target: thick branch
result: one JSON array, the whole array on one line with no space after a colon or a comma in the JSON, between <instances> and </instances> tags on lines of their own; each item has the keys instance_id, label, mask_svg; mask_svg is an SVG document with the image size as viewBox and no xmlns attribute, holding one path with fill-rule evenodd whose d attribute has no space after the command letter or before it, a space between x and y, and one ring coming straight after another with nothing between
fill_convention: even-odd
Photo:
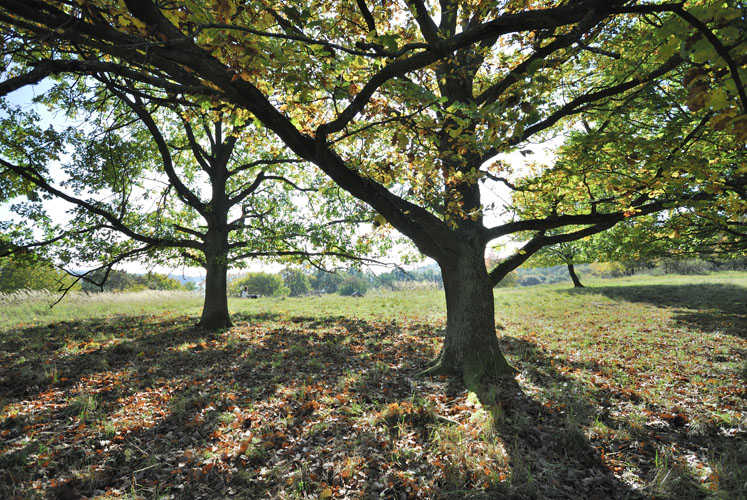
<instances>
[{"instance_id":1,"label":"thick branch","mask_svg":"<svg viewBox=\"0 0 747 500\"><path fill-rule=\"evenodd\" d=\"M574 241L609 229L623 218L613 218L606 222L597 224L583 229L563 234L551 236L545 236L543 232L528 241L519 251L503 261L490 271L489 276L493 287L510 272L514 270L529 259L532 255L545 246L552 245L564 242Z\"/></svg>"},{"instance_id":2,"label":"thick branch","mask_svg":"<svg viewBox=\"0 0 747 500\"><path fill-rule=\"evenodd\" d=\"M368 8L364 0L356 0L356 4L357 4L362 16L364 19L368 28L369 32L376 33L376 25L375 20L371 12Z\"/></svg>"},{"instance_id":3,"label":"thick branch","mask_svg":"<svg viewBox=\"0 0 747 500\"><path fill-rule=\"evenodd\" d=\"M651 214L673 205L685 205L692 202L710 199L713 195L705 193L696 193L680 199L657 200L644 203L645 200L633 205L634 212L620 210L615 212L607 213L593 213L573 215L567 215L525 220L503 224L486 230L486 243L493 239L523 231L544 231L561 227L575 225L591 225L604 224L611 221L618 222L628 217L634 217Z\"/></svg>"},{"instance_id":4,"label":"thick branch","mask_svg":"<svg viewBox=\"0 0 747 500\"><path fill-rule=\"evenodd\" d=\"M64 73L78 73L87 74L97 72L104 72L121 76L143 83L156 86L165 90L172 92L186 93L203 95L216 93L202 86L176 84L167 80L132 70L119 64L88 60L44 60L44 61L28 64L34 67L31 71L4 81L0 83L0 96L4 96L27 85L37 84L47 77Z\"/></svg>"},{"instance_id":5,"label":"thick branch","mask_svg":"<svg viewBox=\"0 0 747 500\"><path fill-rule=\"evenodd\" d=\"M428 43L433 44L438 42L438 27L430 16L426 6L422 0L408 0L408 2L415 10L416 20L425 39Z\"/></svg>"}]
</instances>

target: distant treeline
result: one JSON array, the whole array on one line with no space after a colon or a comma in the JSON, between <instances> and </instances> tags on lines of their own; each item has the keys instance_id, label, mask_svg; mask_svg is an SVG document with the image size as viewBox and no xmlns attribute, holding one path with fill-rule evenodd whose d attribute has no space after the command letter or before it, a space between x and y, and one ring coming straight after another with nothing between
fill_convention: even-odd
<instances>
[{"instance_id":1,"label":"distant treeline","mask_svg":"<svg viewBox=\"0 0 747 500\"><path fill-rule=\"evenodd\" d=\"M30 261L18 260L10 258L0 259L0 292L8 293L23 289L56 291L71 284L75 280L69 274L56 268L44 260ZM198 286L193 282L188 282L184 284L177 280L162 274L156 273L137 274L114 270L109 273L102 287L85 280L79 280L71 289L94 293L105 291L110 292L149 290L195 290ZM89 276L90 280L100 283L104 276L104 272L96 272Z\"/></svg>"},{"instance_id":2,"label":"distant treeline","mask_svg":"<svg viewBox=\"0 0 747 500\"><path fill-rule=\"evenodd\" d=\"M337 293L341 295L365 294L369 289L381 287L396 289L403 283L425 283L435 287L442 287L441 273L437 266L428 266L411 271L395 270L377 275L371 272L364 272L354 268L332 272L328 272L318 269L311 271L295 268L286 268L279 273L249 272L236 277L229 282L228 291L230 296L239 296L244 289L250 294L258 294L262 296L300 296L310 294L318 294Z\"/></svg>"},{"instance_id":3,"label":"distant treeline","mask_svg":"<svg viewBox=\"0 0 747 500\"><path fill-rule=\"evenodd\" d=\"M747 257L739 259L676 259L669 258L650 261L610 262L579 264L575 266L576 274L604 278L614 278L639 274L661 275L670 274L693 275L713 272L747 270ZM566 264L549 267L521 268L517 269L518 278L517 283L522 286L528 286L571 281Z\"/></svg>"}]
</instances>

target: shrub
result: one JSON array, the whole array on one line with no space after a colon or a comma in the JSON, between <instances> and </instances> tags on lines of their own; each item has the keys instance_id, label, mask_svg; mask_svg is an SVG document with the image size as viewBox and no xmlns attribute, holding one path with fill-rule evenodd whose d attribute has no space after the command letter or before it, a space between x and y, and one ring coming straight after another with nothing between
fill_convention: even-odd
<instances>
[{"instance_id":1,"label":"shrub","mask_svg":"<svg viewBox=\"0 0 747 500\"><path fill-rule=\"evenodd\" d=\"M590 264L590 272L593 276L600 277L622 277L625 273L625 268L623 264L615 262L603 262L601 263L594 263Z\"/></svg>"},{"instance_id":2,"label":"shrub","mask_svg":"<svg viewBox=\"0 0 747 500\"><path fill-rule=\"evenodd\" d=\"M532 286L542 284L543 282L542 278L538 276L530 275L522 278L520 284L523 286Z\"/></svg>"},{"instance_id":3,"label":"shrub","mask_svg":"<svg viewBox=\"0 0 747 500\"><path fill-rule=\"evenodd\" d=\"M280 275L261 272L253 272L231 281L228 286L228 293L232 296L239 296L242 289L246 286L249 293L254 293L266 296L276 296L287 295L289 292L288 288L284 285L283 280Z\"/></svg>"},{"instance_id":4,"label":"shrub","mask_svg":"<svg viewBox=\"0 0 747 500\"><path fill-rule=\"evenodd\" d=\"M357 292L363 294L369 289L369 284L367 280L361 276L351 275L343 279L343 281L339 284L338 289L339 294L345 296L350 296Z\"/></svg>"},{"instance_id":5,"label":"shrub","mask_svg":"<svg viewBox=\"0 0 747 500\"><path fill-rule=\"evenodd\" d=\"M301 296L306 294L312 289L307 275L301 269L286 268L281 273L283 281L289 292L290 296Z\"/></svg>"}]
</instances>

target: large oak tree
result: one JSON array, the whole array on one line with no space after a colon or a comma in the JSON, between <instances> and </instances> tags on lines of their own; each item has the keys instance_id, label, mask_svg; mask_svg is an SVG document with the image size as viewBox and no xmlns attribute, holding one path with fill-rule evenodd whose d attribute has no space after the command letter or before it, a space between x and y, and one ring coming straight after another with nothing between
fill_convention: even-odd
<instances>
[{"instance_id":1,"label":"large oak tree","mask_svg":"<svg viewBox=\"0 0 747 500\"><path fill-rule=\"evenodd\" d=\"M306 1L278 7L259 1L156 2L145 0L65 2L67 1L4 1L0 17L6 28L8 74L0 94L57 73L103 72L129 76L150 87L197 96L210 96L250 112L255 120L274 132L297 156L316 164L341 187L367 204L441 266L449 317L444 348L427 373L457 373L469 380L513 371L501 353L494 327L493 285L542 247L599 233L627 218L653 213L670 207L724 198L732 209L744 201L743 144L747 128L744 62L744 9L740 2L653 3L623 0L529 1ZM534 182L516 183L510 165L493 159L545 135L583 124L587 133L585 141L606 155L604 163L587 162L581 169L594 174L578 183L570 154L564 154L567 161L537 169ZM628 155L610 131L634 109L657 106L660 101L669 109L688 105L689 111L637 137L660 141L667 153L657 157ZM493 183L541 192L532 207L507 222L488 224L489 202L483 202L484 190ZM705 126L716 130L730 156L687 170L689 133ZM484 264L485 247L496 239L523 231L529 237L522 249L490 271ZM668 175L668 165L678 165L680 177Z\"/></svg>"}]
</instances>

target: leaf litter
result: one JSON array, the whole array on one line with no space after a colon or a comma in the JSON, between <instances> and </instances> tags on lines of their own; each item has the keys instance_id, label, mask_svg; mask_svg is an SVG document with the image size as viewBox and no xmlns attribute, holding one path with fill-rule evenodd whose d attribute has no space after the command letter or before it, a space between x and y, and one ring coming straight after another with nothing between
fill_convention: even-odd
<instances>
[{"instance_id":1,"label":"leaf litter","mask_svg":"<svg viewBox=\"0 0 747 500\"><path fill-rule=\"evenodd\" d=\"M604 323L554 317L520 320L511 317L503 326L502 345L520 373L515 384L471 392L452 379L415 377L440 346L443 322L429 321L274 315L245 316L234 328L213 334L191 327L196 318L169 315L99 319L8 330L0 343L0 387L3 409L0 419L0 496L6 498L457 498L724 498L744 492L745 456L744 373L738 374L747 342L738 336L712 335L681 328L662 315L657 330L631 325L630 311L622 304L604 307Z\"/></svg>"}]
</instances>

